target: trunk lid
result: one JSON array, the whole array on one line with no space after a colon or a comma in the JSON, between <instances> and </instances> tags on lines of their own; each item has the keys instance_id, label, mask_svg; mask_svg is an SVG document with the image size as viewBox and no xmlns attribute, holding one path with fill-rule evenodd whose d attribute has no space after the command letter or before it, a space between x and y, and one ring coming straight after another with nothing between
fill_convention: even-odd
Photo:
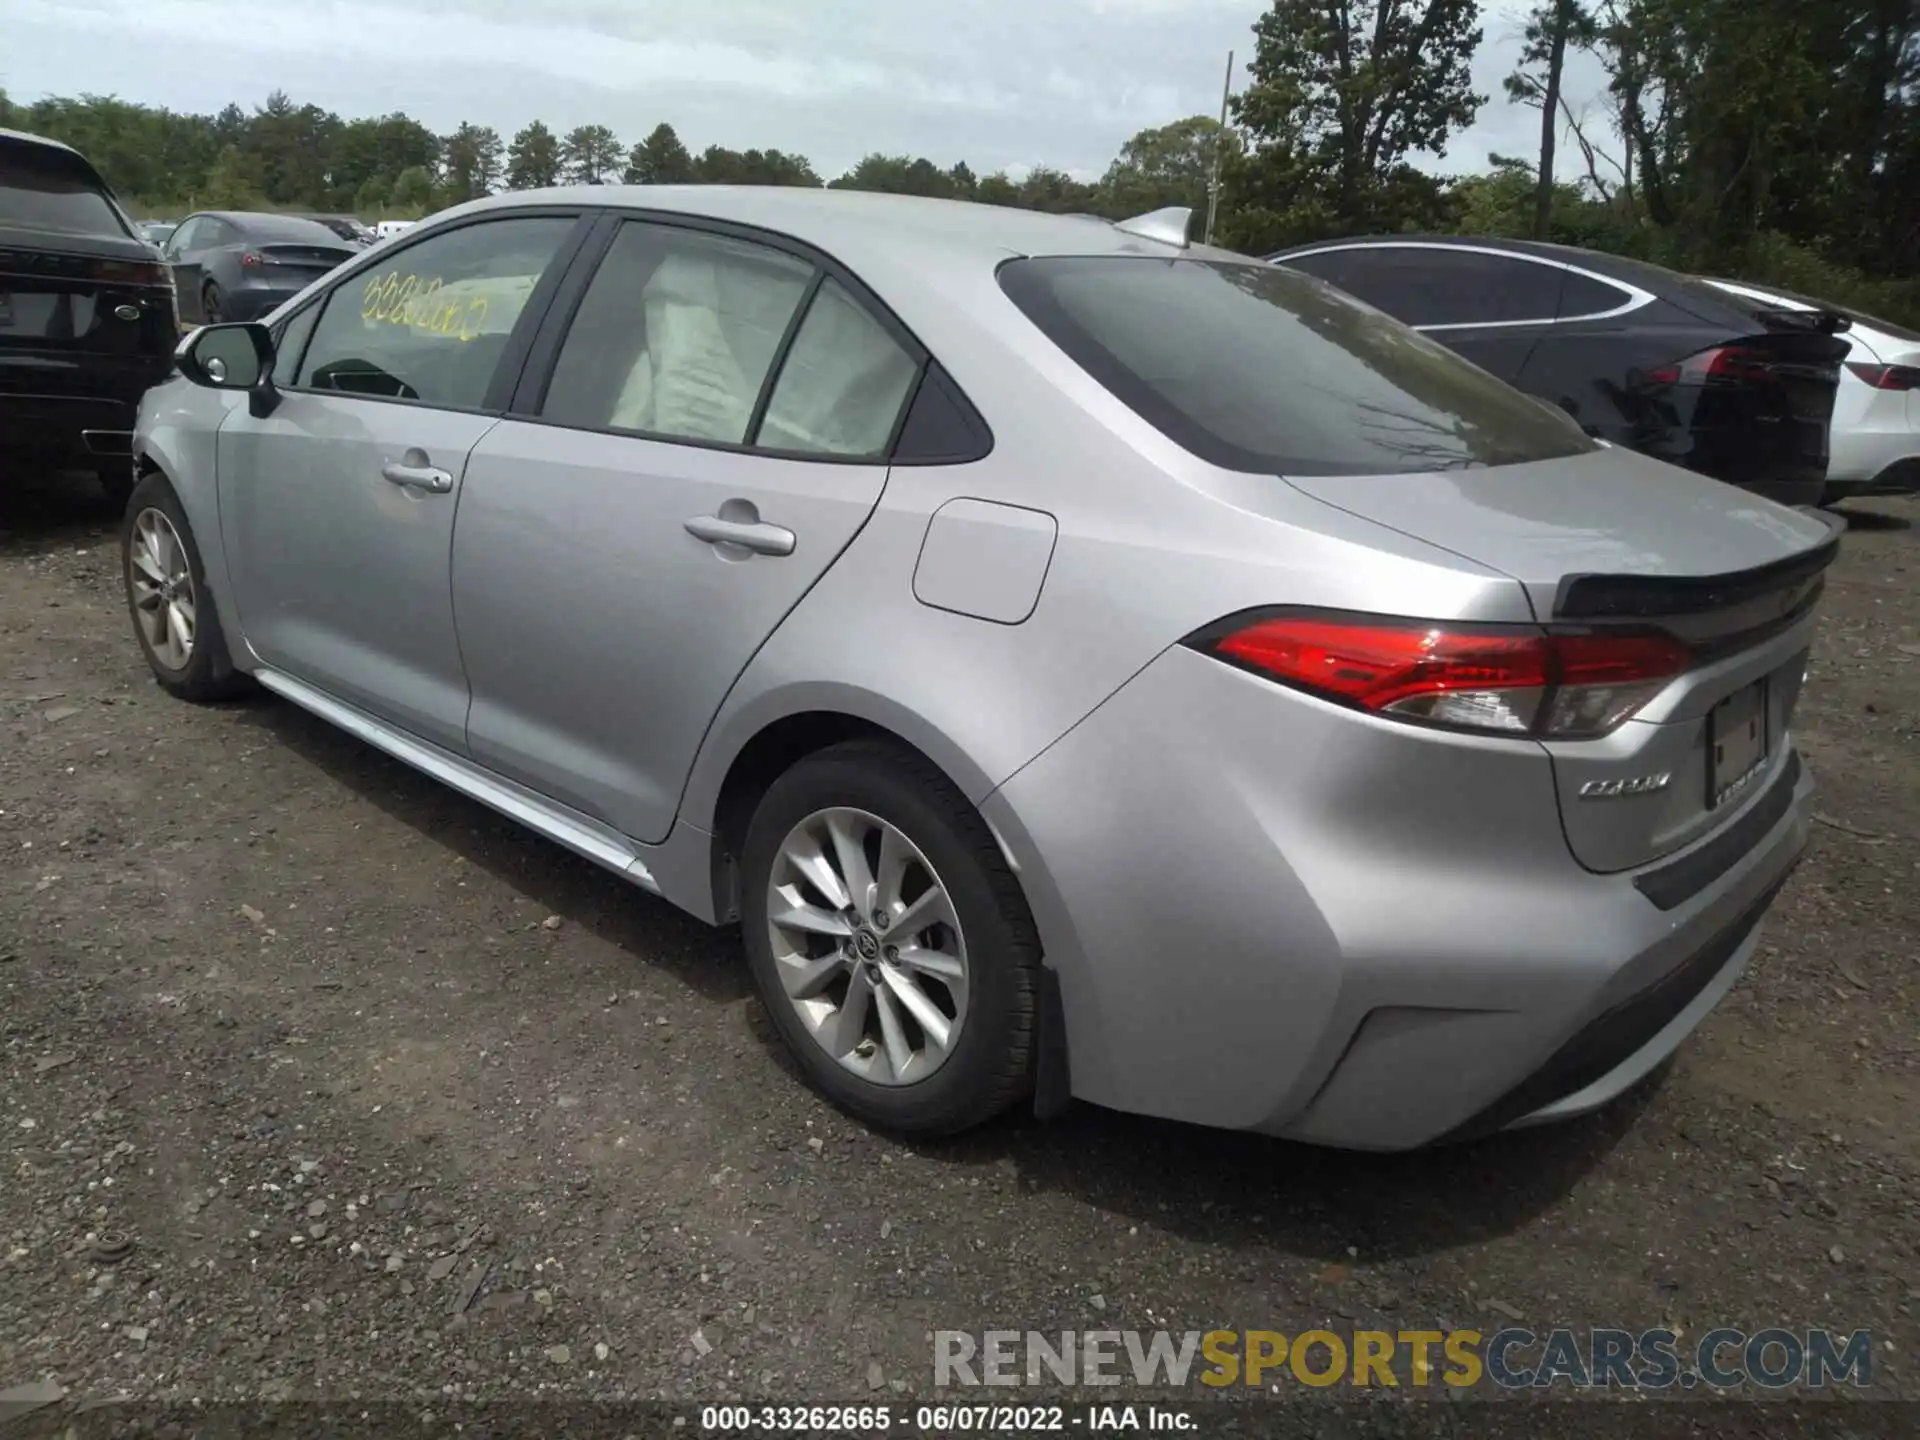
<instances>
[{"instance_id":1,"label":"trunk lid","mask_svg":"<svg viewBox=\"0 0 1920 1440\"><path fill-rule=\"evenodd\" d=\"M1813 632L1813 605L1838 544L1835 522L1782 507L1711 479L1619 448L1527 465L1397 476L1290 477L1289 483L1317 499L1511 576L1523 586L1541 622L1598 627L1657 628L1678 636L1695 649L1695 664L1633 718L1598 740L1544 742L1554 764L1563 828L1573 856L1589 869L1610 873L1644 866L1725 827L1753 807L1787 768L1790 726Z\"/></svg>"},{"instance_id":2,"label":"trunk lid","mask_svg":"<svg viewBox=\"0 0 1920 1440\"><path fill-rule=\"evenodd\" d=\"M312 244L275 243L258 246L254 252L259 254L267 269L289 277L317 278L350 259L357 253L349 247Z\"/></svg>"}]
</instances>

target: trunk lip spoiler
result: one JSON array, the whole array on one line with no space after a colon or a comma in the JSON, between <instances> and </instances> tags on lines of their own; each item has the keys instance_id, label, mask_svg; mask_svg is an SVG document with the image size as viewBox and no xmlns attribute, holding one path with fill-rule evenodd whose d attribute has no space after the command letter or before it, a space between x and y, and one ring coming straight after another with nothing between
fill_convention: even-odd
<instances>
[{"instance_id":1,"label":"trunk lip spoiler","mask_svg":"<svg viewBox=\"0 0 1920 1440\"><path fill-rule=\"evenodd\" d=\"M1552 617L1557 620L1649 620L1701 614L1748 604L1775 592L1783 595L1783 612L1791 612L1805 602L1807 590L1836 559L1846 520L1808 507L1796 507L1827 526L1828 537L1807 550L1760 566L1712 575L1617 574L1584 572L1562 576L1556 591Z\"/></svg>"}]
</instances>

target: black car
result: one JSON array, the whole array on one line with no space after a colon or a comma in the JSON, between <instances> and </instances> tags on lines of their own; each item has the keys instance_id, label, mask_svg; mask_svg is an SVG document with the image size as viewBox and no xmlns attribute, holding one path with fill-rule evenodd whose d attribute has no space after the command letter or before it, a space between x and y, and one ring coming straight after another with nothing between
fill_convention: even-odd
<instances>
[{"instance_id":1,"label":"black car","mask_svg":"<svg viewBox=\"0 0 1920 1440\"><path fill-rule=\"evenodd\" d=\"M71 148L41 137L0 129L0 474L13 473L22 463L93 468L110 498L122 504L132 487L131 436L141 395L169 374L178 337L172 279L91 163Z\"/></svg>"},{"instance_id":2,"label":"black car","mask_svg":"<svg viewBox=\"0 0 1920 1440\"><path fill-rule=\"evenodd\" d=\"M1653 265L1570 247L1498 239L1394 236L1317 243L1274 254L1270 261L1313 275L1428 334L1516 387L1562 407L1593 435L1794 505L1817 505L1824 487L1830 422L1846 343L1834 337L1850 323L1837 313L1772 308Z\"/></svg>"},{"instance_id":3,"label":"black car","mask_svg":"<svg viewBox=\"0 0 1920 1440\"><path fill-rule=\"evenodd\" d=\"M357 248L364 248L376 238L373 232L353 217L340 215L309 214L300 218L310 219L325 227L342 240Z\"/></svg>"},{"instance_id":4,"label":"black car","mask_svg":"<svg viewBox=\"0 0 1920 1440\"><path fill-rule=\"evenodd\" d=\"M247 212L199 212L184 219L168 240L163 252L172 265L182 319L196 324L255 320L359 252L320 222L296 216Z\"/></svg>"}]
</instances>

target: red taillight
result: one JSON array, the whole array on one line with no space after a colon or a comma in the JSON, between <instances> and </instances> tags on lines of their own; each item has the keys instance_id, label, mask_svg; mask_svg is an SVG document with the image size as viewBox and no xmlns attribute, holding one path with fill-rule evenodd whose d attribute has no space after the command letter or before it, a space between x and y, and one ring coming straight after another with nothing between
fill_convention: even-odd
<instances>
[{"instance_id":1,"label":"red taillight","mask_svg":"<svg viewBox=\"0 0 1920 1440\"><path fill-rule=\"evenodd\" d=\"M157 262L100 260L92 263L89 270L90 278L96 281L107 283L161 286L171 284L171 266Z\"/></svg>"},{"instance_id":2,"label":"red taillight","mask_svg":"<svg viewBox=\"0 0 1920 1440\"><path fill-rule=\"evenodd\" d=\"M262 268L266 262L260 254L253 252L244 252L240 258L240 263L243 268Z\"/></svg>"},{"instance_id":3,"label":"red taillight","mask_svg":"<svg viewBox=\"0 0 1920 1440\"><path fill-rule=\"evenodd\" d=\"M1910 366L1873 364L1848 361L1847 369L1872 388L1890 391L1912 391L1920 388L1920 368Z\"/></svg>"},{"instance_id":4,"label":"red taillight","mask_svg":"<svg viewBox=\"0 0 1920 1440\"><path fill-rule=\"evenodd\" d=\"M1558 633L1528 626L1487 626L1353 616L1271 614L1204 631L1189 642L1197 648L1258 674L1376 714L1459 729L1557 739L1591 738L1615 729L1687 668L1691 655L1680 642L1661 633Z\"/></svg>"},{"instance_id":5,"label":"red taillight","mask_svg":"<svg viewBox=\"0 0 1920 1440\"><path fill-rule=\"evenodd\" d=\"M1772 359L1765 352L1727 346L1711 348L1673 363L1652 367L1642 372L1646 383L1663 386L1685 382L1698 383L1714 380L1741 382L1763 378L1769 371Z\"/></svg>"}]
</instances>

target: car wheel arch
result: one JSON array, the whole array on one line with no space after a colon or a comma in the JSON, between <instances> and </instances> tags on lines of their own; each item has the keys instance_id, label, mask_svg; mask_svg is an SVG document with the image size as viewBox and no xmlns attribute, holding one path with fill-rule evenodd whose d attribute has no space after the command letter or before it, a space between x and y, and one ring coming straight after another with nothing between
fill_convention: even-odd
<instances>
[{"instance_id":1,"label":"car wheel arch","mask_svg":"<svg viewBox=\"0 0 1920 1440\"><path fill-rule=\"evenodd\" d=\"M790 711L765 721L735 749L713 791L713 802L681 817L707 830L711 836L711 877L714 914L723 925L737 917L739 905L737 859L746 830L761 797L780 776L811 755L846 741L865 739L885 742L925 760L976 805L991 786L944 736L933 737L933 744L919 744L902 732L910 727L925 733L924 727L897 726L851 708L816 707Z\"/></svg>"}]
</instances>

